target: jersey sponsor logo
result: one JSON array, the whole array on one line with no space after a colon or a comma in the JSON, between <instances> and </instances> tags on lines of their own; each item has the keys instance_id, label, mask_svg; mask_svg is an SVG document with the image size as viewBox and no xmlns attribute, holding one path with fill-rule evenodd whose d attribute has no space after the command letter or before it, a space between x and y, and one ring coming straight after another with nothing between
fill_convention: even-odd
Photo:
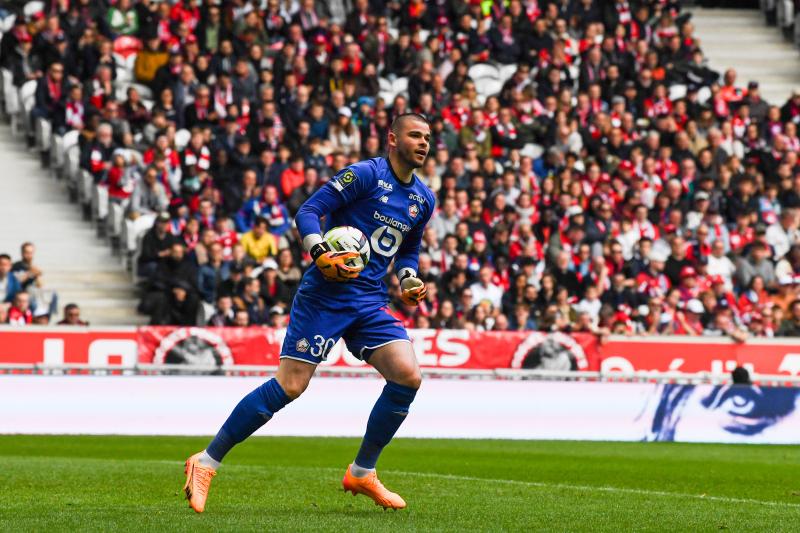
<instances>
[{"instance_id":1,"label":"jersey sponsor logo","mask_svg":"<svg viewBox=\"0 0 800 533\"><path fill-rule=\"evenodd\" d=\"M379 178L378 183L379 187L380 187L388 191L392 191L393 189L393 185Z\"/></svg>"},{"instance_id":2,"label":"jersey sponsor logo","mask_svg":"<svg viewBox=\"0 0 800 533\"><path fill-rule=\"evenodd\" d=\"M412 218L416 218L419 213L419 209L417 205L418 204L410 204L408 210L409 214Z\"/></svg>"},{"instance_id":3,"label":"jersey sponsor logo","mask_svg":"<svg viewBox=\"0 0 800 533\"><path fill-rule=\"evenodd\" d=\"M421 196L414 193L410 193L408 196L409 199L417 202L420 204L424 205L425 203L425 199Z\"/></svg>"},{"instance_id":4,"label":"jersey sponsor logo","mask_svg":"<svg viewBox=\"0 0 800 533\"><path fill-rule=\"evenodd\" d=\"M403 234L395 228L388 226L380 226L372 233L370 241L372 250L377 253L386 257L393 257L398 250L403 240Z\"/></svg>"},{"instance_id":5,"label":"jersey sponsor logo","mask_svg":"<svg viewBox=\"0 0 800 533\"><path fill-rule=\"evenodd\" d=\"M310 346L310 345L306 338L301 338L303 339L298 340L296 344L296 350L299 352L303 353L307 352Z\"/></svg>"},{"instance_id":6,"label":"jersey sponsor logo","mask_svg":"<svg viewBox=\"0 0 800 533\"><path fill-rule=\"evenodd\" d=\"M385 195L384 195L379 198L380 202L384 203L388 203L389 197Z\"/></svg>"},{"instance_id":7,"label":"jersey sponsor logo","mask_svg":"<svg viewBox=\"0 0 800 533\"><path fill-rule=\"evenodd\" d=\"M332 181L333 187L341 192L345 188L351 184L357 179L357 175L351 169L347 169L341 176Z\"/></svg>"},{"instance_id":8,"label":"jersey sponsor logo","mask_svg":"<svg viewBox=\"0 0 800 533\"><path fill-rule=\"evenodd\" d=\"M386 216L382 214L375 210L373 217L374 219L384 223L393 228L397 228L403 232L407 232L411 229L409 225L395 219L391 217Z\"/></svg>"}]
</instances>

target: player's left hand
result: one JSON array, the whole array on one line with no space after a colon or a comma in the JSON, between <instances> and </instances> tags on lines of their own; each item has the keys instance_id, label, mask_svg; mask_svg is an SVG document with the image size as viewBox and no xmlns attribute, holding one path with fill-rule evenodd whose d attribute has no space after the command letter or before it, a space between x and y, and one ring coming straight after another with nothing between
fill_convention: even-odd
<instances>
[{"instance_id":1,"label":"player's left hand","mask_svg":"<svg viewBox=\"0 0 800 533\"><path fill-rule=\"evenodd\" d=\"M410 306L416 306L427 296L427 288L421 279L411 276L407 276L401 282L401 299L404 304Z\"/></svg>"}]
</instances>

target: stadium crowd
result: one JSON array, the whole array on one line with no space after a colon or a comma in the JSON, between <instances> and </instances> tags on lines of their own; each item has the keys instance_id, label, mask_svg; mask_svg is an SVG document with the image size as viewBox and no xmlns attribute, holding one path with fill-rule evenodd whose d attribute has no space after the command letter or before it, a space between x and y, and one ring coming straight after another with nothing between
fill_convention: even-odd
<instances>
[{"instance_id":1,"label":"stadium crowd","mask_svg":"<svg viewBox=\"0 0 800 533\"><path fill-rule=\"evenodd\" d=\"M351 162L383 154L392 117L410 110L428 117L433 133L430 156L417 175L438 195L437 211L425 232L418 275L429 285L428 298L417 309L402 306L395 277L387 276L392 311L409 327L745 336L800 335L800 89L781 104L762 100L757 79L741 83L733 69L720 74L708 68L689 16L674 1L522 0L435 0L263 0L115 0L48 1L46 10L21 18L0 43L1 64L13 72L16 85L37 78L35 116L52 116L55 132L79 129L83 165L133 220L149 215L154 222L142 239L137 271L146 279L140 308L156 324L197 324L198 316L209 325L285 324L295 289L309 262L291 218L314 191ZM117 52L135 49L134 83L119 97ZM478 73L507 71L514 72L495 87ZM384 88L403 80L404 90L388 99ZM176 131L190 132L186 146L176 145Z\"/></svg>"},{"instance_id":2,"label":"stadium crowd","mask_svg":"<svg viewBox=\"0 0 800 533\"><path fill-rule=\"evenodd\" d=\"M43 279L43 271L35 262L36 246L30 242L25 242L20 247L20 259L14 262L8 253L0 253L0 323L18 326L33 325L47 325L51 323L58 307L58 294L47 287ZM81 319L79 305L70 302L64 307L62 320L56 323L60 325L89 325Z\"/></svg>"}]
</instances>

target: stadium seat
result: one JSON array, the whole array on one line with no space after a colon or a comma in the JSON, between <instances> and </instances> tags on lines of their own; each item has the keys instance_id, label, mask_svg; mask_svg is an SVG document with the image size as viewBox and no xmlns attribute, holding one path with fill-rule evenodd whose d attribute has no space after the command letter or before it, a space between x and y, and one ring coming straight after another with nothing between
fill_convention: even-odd
<instances>
[{"instance_id":1,"label":"stadium seat","mask_svg":"<svg viewBox=\"0 0 800 533\"><path fill-rule=\"evenodd\" d=\"M5 113L5 102L6 86L7 80L4 72L0 72L0 117ZM2 42L2 36L0 33L0 42ZM3 71L6 69L2 69Z\"/></svg>"},{"instance_id":2,"label":"stadium seat","mask_svg":"<svg viewBox=\"0 0 800 533\"><path fill-rule=\"evenodd\" d=\"M478 63L469 68L468 73L469 77L475 80L483 78L489 78L500 79L500 74L498 68L492 64L484 63Z\"/></svg>"},{"instance_id":3,"label":"stadium seat","mask_svg":"<svg viewBox=\"0 0 800 533\"><path fill-rule=\"evenodd\" d=\"M32 127L30 114L35 104L35 93L37 84L37 80L29 80L20 87L20 102L21 104L19 113L20 117L20 123L23 127L22 131L26 134L32 133Z\"/></svg>"},{"instance_id":4,"label":"stadium seat","mask_svg":"<svg viewBox=\"0 0 800 533\"><path fill-rule=\"evenodd\" d=\"M18 136L19 124L19 112L20 108L19 99L19 94L17 89L13 83L13 75L8 69L2 69L5 112L7 113L11 123L11 132L13 136Z\"/></svg>"},{"instance_id":5,"label":"stadium seat","mask_svg":"<svg viewBox=\"0 0 800 533\"><path fill-rule=\"evenodd\" d=\"M34 15L45 10L45 2L39 0L35 0L26 3L23 8L23 16L28 20L32 20Z\"/></svg>"},{"instance_id":6,"label":"stadium seat","mask_svg":"<svg viewBox=\"0 0 800 533\"><path fill-rule=\"evenodd\" d=\"M687 92L687 85L677 84L669 87L669 98L671 101L675 101L685 97Z\"/></svg>"},{"instance_id":7,"label":"stadium seat","mask_svg":"<svg viewBox=\"0 0 800 533\"><path fill-rule=\"evenodd\" d=\"M100 236L104 236L106 232L106 221L109 211L109 198L107 186L98 184L94 186L92 193L91 204L91 211L93 220L97 225L97 231Z\"/></svg>"},{"instance_id":8,"label":"stadium seat","mask_svg":"<svg viewBox=\"0 0 800 533\"><path fill-rule=\"evenodd\" d=\"M10 31L13 27L16 20L16 14L11 14L6 17L0 21L0 31L6 33Z\"/></svg>"},{"instance_id":9,"label":"stadium seat","mask_svg":"<svg viewBox=\"0 0 800 533\"><path fill-rule=\"evenodd\" d=\"M520 155L524 157L530 157L535 160L539 158L544 152L544 147L538 144L528 143L520 151Z\"/></svg>"},{"instance_id":10,"label":"stadium seat","mask_svg":"<svg viewBox=\"0 0 800 533\"><path fill-rule=\"evenodd\" d=\"M778 0L776 7L777 26L783 30L790 30L794 24L795 15L794 2L793 0Z\"/></svg>"},{"instance_id":11,"label":"stadium seat","mask_svg":"<svg viewBox=\"0 0 800 533\"><path fill-rule=\"evenodd\" d=\"M518 65L514 64L507 65L501 65L499 68L499 80L503 83L512 77L515 73L517 71Z\"/></svg>"},{"instance_id":12,"label":"stadium seat","mask_svg":"<svg viewBox=\"0 0 800 533\"><path fill-rule=\"evenodd\" d=\"M106 233L112 244L118 246L124 220L125 209L121 204L114 202L109 202L108 207L108 216L106 220Z\"/></svg>"},{"instance_id":13,"label":"stadium seat","mask_svg":"<svg viewBox=\"0 0 800 533\"><path fill-rule=\"evenodd\" d=\"M793 27L793 42L796 47L800 48L800 13L795 15Z\"/></svg>"},{"instance_id":14,"label":"stadium seat","mask_svg":"<svg viewBox=\"0 0 800 533\"><path fill-rule=\"evenodd\" d=\"M707 102L711 98L712 94L710 88L703 86L698 91L698 101L702 104Z\"/></svg>"},{"instance_id":15,"label":"stadium seat","mask_svg":"<svg viewBox=\"0 0 800 533\"><path fill-rule=\"evenodd\" d=\"M407 92L408 86L408 77L401 77L394 80L392 84L392 90L395 95Z\"/></svg>"},{"instance_id":16,"label":"stadium seat","mask_svg":"<svg viewBox=\"0 0 800 533\"><path fill-rule=\"evenodd\" d=\"M50 120L42 118L37 118L34 124L35 142L35 146L39 152L41 165L45 168L49 166L50 162L50 155L52 135L52 124Z\"/></svg>"},{"instance_id":17,"label":"stadium seat","mask_svg":"<svg viewBox=\"0 0 800 533\"><path fill-rule=\"evenodd\" d=\"M50 162L51 170L55 178L62 178L66 161L66 151L73 146L77 144L80 133L76 130L71 130L62 135L53 134L51 139Z\"/></svg>"},{"instance_id":18,"label":"stadium seat","mask_svg":"<svg viewBox=\"0 0 800 533\"><path fill-rule=\"evenodd\" d=\"M393 100L396 94L392 91L380 91L378 96L388 105L390 105Z\"/></svg>"},{"instance_id":19,"label":"stadium seat","mask_svg":"<svg viewBox=\"0 0 800 533\"><path fill-rule=\"evenodd\" d=\"M485 97L491 96L499 93L503 86L503 82L498 79L494 78L483 78L479 79L474 79L479 94Z\"/></svg>"},{"instance_id":20,"label":"stadium seat","mask_svg":"<svg viewBox=\"0 0 800 533\"><path fill-rule=\"evenodd\" d=\"M175 132L175 146L177 151L182 151L188 144L191 138L191 131L184 129L182 129Z\"/></svg>"},{"instance_id":21,"label":"stadium seat","mask_svg":"<svg viewBox=\"0 0 800 533\"><path fill-rule=\"evenodd\" d=\"M90 214L91 201L94 187L94 177L87 170L82 170L80 173L78 185L78 200L84 210L84 214L85 218L88 218Z\"/></svg>"},{"instance_id":22,"label":"stadium seat","mask_svg":"<svg viewBox=\"0 0 800 533\"><path fill-rule=\"evenodd\" d=\"M147 86L143 84L137 83L131 83L130 86L136 88L139 94L142 99L154 100L154 96L151 89Z\"/></svg>"}]
</instances>

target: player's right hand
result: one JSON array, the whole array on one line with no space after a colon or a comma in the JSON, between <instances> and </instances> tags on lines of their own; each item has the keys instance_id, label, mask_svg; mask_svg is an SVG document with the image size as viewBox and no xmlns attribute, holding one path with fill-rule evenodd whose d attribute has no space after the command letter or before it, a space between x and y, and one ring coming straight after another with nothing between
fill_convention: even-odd
<instances>
[{"instance_id":1,"label":"player's right hand","mask_svg":"<svg viewBox=\"0 0 800 533\"><path fill-rule=\"evenodd\" d=\"M325 279L329 281L342 282L357 278L360 273L360 269L348 266L346 262L359 256L358 252L348 251L343 251L339 252L333 251L327 243L323 242L314 246L310 251L317 267L320 271Z\"/></svg>"}]
</instances>

